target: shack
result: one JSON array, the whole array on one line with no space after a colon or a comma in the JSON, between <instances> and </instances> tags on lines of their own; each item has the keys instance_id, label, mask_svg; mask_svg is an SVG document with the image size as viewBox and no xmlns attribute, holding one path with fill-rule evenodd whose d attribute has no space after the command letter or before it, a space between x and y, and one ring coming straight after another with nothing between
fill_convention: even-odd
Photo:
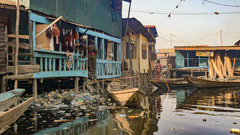
<instances>
[{"instance_id":1,"label":"shack","mask_svg":"<svg viewBox=\"0 0 240 135\"><path fill-rule=\"evenodd\" d=\"M115 78L121 76L121 45L122 5L122 0L116 0L111 2L107 1L97 1L93 0L83 1L74 1L60 0L62 1L54 0L51 1L47 0L28 0L23 2L20 7L20 21L19 36L20 40L19 47L18 75L14 75L14 60L16 44L15 27L15 22L16 2L12 0L0 1L0 35L1 57L0 62L1 92L5 92L7 88L11 88L11 80L18 80L20 86L24 81L33 85L33 91L35 98L37 95L37 87L39 81L42 84L48 83L49 81L62 80L74 81L76 93L79 89L79 80L83 80L89 76L88 65L93 63L88 63L88 52L87 48L91 40L93 40L98 52L97 55L95 77L99 79ZM58 34L54 35L53 28L55 31Z\"/></svg>"},{"instance_id":2,"label":"shack","mask_svg":"<svg viewBox=\"0 0 240 135\"><path fill-rule=\"evenodd\" d=\"M203 75L208 76L211 78L216 78L216 75L225 76L223 75L228 75L239 74L240 64L240 54L239 56L240 51L240 47L238 46L215 46L201 45L199 46L175 46L174 48L176 52L176 68L172 70L177 73L180 77L181 74L188 73L199 75ZM212 69L216 69L217 66L217 71Z\"/></svg>"},{"instance_id":3,"label":"shack","mask_svg":"<svg viewBox=\"0 0 240 135\"><path fill-rule=\"evenodd\" d=\"M144 73L144 71L146 72L151 68L149 68L151 64L149 48L149 42L151 42L155 43L155 39L156 33L155 36L149 33L147 29L143 26L141 22L135 18L129 18L128 26L128 30L127 35L125 35L126 29L127 19L123 19L122 24L122 53L121 51L122 60L126 62L128 67L127 66L128 70L132 70L136 72ZM129 42L130 40L130 44Z\"/></svg>"}]
</instances>

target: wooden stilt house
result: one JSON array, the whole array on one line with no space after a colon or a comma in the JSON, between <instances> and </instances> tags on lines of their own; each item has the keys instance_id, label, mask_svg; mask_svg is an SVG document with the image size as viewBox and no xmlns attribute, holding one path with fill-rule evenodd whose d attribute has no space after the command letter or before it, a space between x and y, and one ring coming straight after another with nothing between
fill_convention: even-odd
<instances>
[{"instance_id":1,"label":"wooden stilt house","mask_svg":"<svg viewBox=\"0 0 240 135\"><path fill-rule=\"evenodd\" d=\"M37 91L37 82L45 83L43 80L52 80L71 79L75 78L75 89L78 89L78 82L79 78L88 78L88 65L93 63L88 63L88 50L81 51L77 50L70 51L66 47L67 43L69 47L69 42L66 42L66 35L75 31L79 37L84 37L83 40L79 38L76 39L73 44L84 45L88 47L89 39L93 40L98 52L96 56L96 78L99 79L115 78L121 76L121 32L122 18L121 13L122 5L122 0L117 0L110 4L109 1L99 1L91 0L85 1L51 0L53 1L45 0L28 0L21 4L20 18L19 39L20 37L19 49L18 75L14 75L15 38L15 14L16 10L14 1L8 0L12 3L5 3L0 0L0 59L1 91L4 92L10 85L8 84L9 80L15 80L31 82L34 84L33 88L36 95ZM58 37L51 36L54 25L59 28L60 34Z\"/></svg>"}]
</instances>

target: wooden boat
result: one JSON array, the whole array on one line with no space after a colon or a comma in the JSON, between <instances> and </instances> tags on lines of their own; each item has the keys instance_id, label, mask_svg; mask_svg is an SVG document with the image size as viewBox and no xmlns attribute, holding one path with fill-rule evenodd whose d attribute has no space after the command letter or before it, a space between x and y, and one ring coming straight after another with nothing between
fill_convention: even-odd
<instances>
[{"instance_id":1,"label":"wooden boat","mask_svg":"<svg viewBox=\"0 0 240 135\"><path fill-rule=\"evenodd\" d=\"M16 121L29 106L34 100L33 96L32 98L30 98L22 103L12 108L5 112L0 112L0 134L2 133L9 128L10 125Z\"/></svg>"},{"instance_id":2,"label":"wooden boat","mask_svg":"<svg viewBox=\"0 0 240 135\"><path fill-rule=\"evenodd\" d=\"M183 78L174 78L170 79L166 79L165 78L166 82L165 83L164 79L159 80L150 80L151 83L157 87L161 88L165 88L166 87L166 83L167 81L168 86L169 84L169 87L173 88L174 87L181 87L188 86L188 82Z\"/></svg>"},{"instance_id":3,"label":"wooden boat","mask_svg":"<svg viewBox=\"0 0 240 135\"><path fill-rule=\"evenodd\" d=\"M226 87L236 87L240 86L240 79L235 79L237 78L233 79L229 78L228 80L212 80L208 79L205 77L196 77L188 75L185 75L184 78L186 81L195 86L201 88L211 88Z\"/></svg>"},{"instance_id":4,"label":"wooden boat","mask_svg":"<svg viewBox=\"0 0 240 135\"><path fill-rule=\"evenodd\" d=\"M19 99L19 98L25 91L25 89L16 89L6 92L0 94L0 111L3 111L7 109L12 105L16 103Z\"/></svg>"},{"instance_id":5,"label":"wooden boat","mask_svg":"<svg viewBox=\"0 0 240 135\"><path fill-rule=\"evenodd\" d=\"M108 85L107 90L109 92L113 99L117 101L120 105L121 106L135 106L140 105L140 102L143 97L143 92L140 92L138 88L133 88L127 85L123 82L119 80L114 80Z\"/></svg>"}]
</instances>

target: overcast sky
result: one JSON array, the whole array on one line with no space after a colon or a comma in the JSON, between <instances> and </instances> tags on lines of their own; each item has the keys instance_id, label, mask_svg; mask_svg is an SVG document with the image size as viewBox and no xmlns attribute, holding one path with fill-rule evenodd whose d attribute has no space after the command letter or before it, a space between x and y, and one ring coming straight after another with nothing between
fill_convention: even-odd
<instances>
[{"instance_id":1,"label":"overcast sky","mask_svg":"<svg viewBox=\"0 0 240 135\"><path fill-rule=\"evenodd\" d=\"M223 6L213 4L206 2L201 1L203 0L186 0L181 2L178 7L174 11L169 19L167 14L156 14L159 13L170 13L178 4L181 0L132 0L131 17L134 17L141 21L143 25L155 25L159 36L157 39L156 48L171 48L170 33L172 33L173 46L184 45L221 45L220 34L220 30L224 31L222 32L223 41L223 45L232 45L240 39L240 4L240 0L210 0L210 1L228 5L239 6L239 7ZM127 12L129 3L123 2L123 18L127 18ZM182 13L213 13L210 15L173 15L175 14ZM239 12L238 14L221 14L222 13L229 13L231 12ZM215 15L214 12L219 12L219 15ZM150 12L154 12L154 14L150 14Z\"/></svg>"}]
</instances>

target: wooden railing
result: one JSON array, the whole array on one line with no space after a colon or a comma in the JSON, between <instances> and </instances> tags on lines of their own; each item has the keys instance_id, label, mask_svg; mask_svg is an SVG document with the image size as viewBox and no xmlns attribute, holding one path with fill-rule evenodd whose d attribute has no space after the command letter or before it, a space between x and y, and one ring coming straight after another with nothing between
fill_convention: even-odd
<instances>
[{"instance_id":1,"label":"wooden railing","mask_svg":"<svg viewBox=\"0 0 240 135\"><path fill-rule=\"evenodd\" d=\"M121 61L113 61L107 60L97 59L97 63L96 72L97 79L105 79L112 78L121 77Z\"/></svg>"},{"instance_id":2,"label":"wooden railing","mask_svg":"<svg viewBox=\"0 0 240 135\"><path fill-rule=\"evenodd\" d=\"M35 51L34 56L35 57L37 62L40 66L40 72L36 73L34 73L34 78L41 78L60 77L71 77L77 76L84 77L88 77L87 58L81 58L79 54L77 54L73 53L73 59L67 59L67 57L66 52L60 52L44 50L37 50L39 51Z\"/></svg>"}]
</instances>

